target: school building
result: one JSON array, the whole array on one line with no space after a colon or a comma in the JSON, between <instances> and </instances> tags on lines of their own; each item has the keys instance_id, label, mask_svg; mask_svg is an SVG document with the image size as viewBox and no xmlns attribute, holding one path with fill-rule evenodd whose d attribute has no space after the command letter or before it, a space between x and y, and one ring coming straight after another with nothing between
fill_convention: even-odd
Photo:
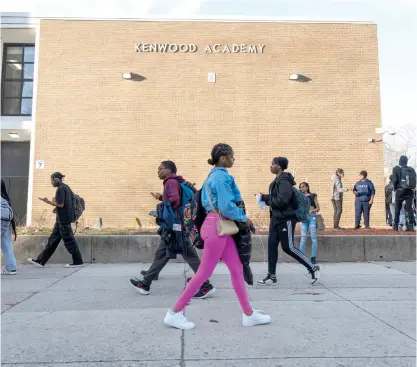
<instances>
[{"instance_id":1,"label":"school building","mask_svg":"<svg viewBox=\"0 0 417 367\"><path fill-rule=\"evenodd\" d=\"M234 148L237 163L231 172L236 178L251 216L261 224L266 224L268 216L257 207L254 194L267 191L273 177L268 169L273 156L287 156L290 162L289 171L295 175L297 183L308 181L312 190L317 193L327 227L332 227L333 211L330 200L331 177L337 168L345 169L344 186L352 187L362 169L367 170L378 191L371 214L371 226L385 225L383 150L382 144L370 144L367 139L375 137L375 129L381 126L377 25L370 23L255 21L82 20L13 18L9 21L2 16L2 124L1 131L2 177L6 179L18 216L29 225L51 225L55 219L50 208L37 198L55 194L50 182L50 174L58 170L66 175L65 181L87 202L82 224L92 227L101 219L104 227L131 227L137 217L144 227L155 223L148 214L157 204L149 192L162 192L162 185L157 176L157 167L162 160L171 159L177 163L179 174L200 187L210 168L207 162L213 145L224 141ZM342 225L348 227L354 226L354 198L351 192L346 194Z\"/></svg>"}]
</instances>

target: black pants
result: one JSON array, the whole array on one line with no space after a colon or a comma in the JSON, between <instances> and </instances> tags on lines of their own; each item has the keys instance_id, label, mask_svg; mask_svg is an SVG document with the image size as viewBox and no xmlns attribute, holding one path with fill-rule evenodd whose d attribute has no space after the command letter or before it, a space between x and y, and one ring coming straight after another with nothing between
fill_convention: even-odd
<instances>
[{"instance_id":1,"label":"black pants","mask_svg":"<svg viewBox=\"0 0 417 367\"><path fill-rule=\"evenodd\" d=\"M54 253L62 239L67 250L72 255L73 261L72 263L78 265L83 264L82 256L79 249L72 229L71 224L64 224L56 223L46 245L45 249L41 252L37 258L40 264L45 265L50 258Z\"/></svg>"},{"instance_id":2,"label":"black pants","mask_svg":"<svg viewBox=\"0 0 417 367\"><path fill-rule=\"evenodd\" d=\"M386 203L386 223L391 226L392 226L393 222L393 220L389 204L387 205Z\"/></svg>"},{"instance_id":3,"label":"black pants","mask_svg":"<svg viewBox=\"0 0 417 367\"><path fill-rule=\"evenodd\" d=\"M334 221L334 228L339 228L340 226L340 221L343 210L343 201L341 200L336 200L332 199L332 202L334 210L333 223Z\"/></svg>"},{"instance_id":4,"label":"black pants","mask_svg":"<svg viewBox=\"0 0 417 367\"><path fill-rule=\"evenodd\" d=\"M404 200L405 202L405 208L406 222L407 226L411 226L414 222L414 215L412 207L413 197L413 191L409 189L399 189L396 191L395 204L395 213L394 224L399 225L399 219L400 213L402 206Z\"/></svg>"},{"instance_id":5,"label":"black pants","mask_svg":"<svg viewBox=\"0 0 417 367\"><path fill-rule=\"evenodd\" d=\"M369 203L369 201L362 201L356 197L355 202L355 225L357 228L360 224L361 218L363 212L364 219L364 223L366 228L369 228L370 224L370 211L371 207Z\"/></svg>"},{"instance_id":6,"label":"black pants","mask_svg":"<svg viewBox=\"0 0 417 367\"><path fill-rule=\"evenodd\" d=\"M268 240L268 273L274 275L276 274L276 267L278 260L278 246L280 242L284 252L295 259L306 267L310 272L314 266L307 257L298 249L294 247L294 235L296 223L296 220L292 220L283 222L278 222L271 217Z\"/></svg>"},{"instance_id":7,"label":"black pants","mask_svg":"<svg viewBox=\"0 0 417 367\"><path fill-rule=\"evenodd\" d=\"M154 260L151 266L142 280L145 285L150 285L155 278L162 270L169 261L170 260L167 256L167 246L165 241L161 240L158 248L155 254ZM190 241L188 241L188 246L186 254L182 254L183 258L192 269L196 273L200 265L200 260L196 251L192 245ZM202 287L203 288L210 284L209 280L207 280Z\"/></svg>"}]
</instances>

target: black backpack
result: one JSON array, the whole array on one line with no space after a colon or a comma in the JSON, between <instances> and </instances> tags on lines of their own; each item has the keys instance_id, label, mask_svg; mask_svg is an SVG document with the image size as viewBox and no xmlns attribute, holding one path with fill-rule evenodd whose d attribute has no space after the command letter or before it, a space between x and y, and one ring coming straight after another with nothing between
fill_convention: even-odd
<instances>
[{"instance_id":1,"label":"black backpack","mask_svg":"<svg viewBox=\"0 0 417 367\"><path fill-rule=\"evenodd\" d=\"M409 189L414 190L416 187L416 174L415 170L411 167L405 166L407 167L400 167L400 180L399 187L403 189Z\"/></svg>"}]
</instances>

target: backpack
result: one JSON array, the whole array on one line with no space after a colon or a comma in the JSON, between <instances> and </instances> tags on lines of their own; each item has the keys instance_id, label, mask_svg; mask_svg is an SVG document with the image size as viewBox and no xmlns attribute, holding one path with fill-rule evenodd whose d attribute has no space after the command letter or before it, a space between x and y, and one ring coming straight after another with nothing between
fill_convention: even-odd
<instances>
[{"instance_id":1,"label":"backpack","mask_svg":"<svg viewBox=\"0 0 417 367\"><path fill-rule=\"evenodd\" d=\"M73 207L74 219L72 223L78 223L78 220L82 215L85 209L85 202L83 198L76 194L72 193L72 201Z\"/></svg>"},{"instance_id":2,"label":"backpack","mask_svg":"<svg viewBox=\"0 0 417 367\"><path fill-rule=\"evenodd\" d=\"M201 198L202 193L201 188L200 190L196 190L189 200L185 205L184 210L184 224L185 230L189 236L193 246L199 249L204 249L204 242L201 237L200 232L203 223L206 217L206 213L202 205Z\"/></svg>"},{"instance_id":3,"label":"backpack","mask_svg":"<svg viewBox=\"0 0 417 367\"><path fill-rule=\"evenodd\" d=\"M193 196L197 190L195 188L195 184L193 184L187 181L180 183L181 191L181 203L178 209L182 215L183 217L184 215L185 207L190 201Z\"/></svg>"},{"instance_id":4,"label":"backpack","mask_svg":"<svg viewBox=\"0 0 417 367\"><path fill-rule=\"evenodd\" d=\"M296 208L295 209L297 221L302 222L306 222L308 221L308 217L310 210L310 203L311 205L310 199L306 196L299 190L293 187L293 196L295 200L296 204Z\"/></svg>"},{"instance_id":5,"label":"backpack","mask_svg":"<svg viewBox=\"0 0 417 367\"><path fill-rule=\"evenodd\" d=\"M416 173L414 169L410 167L406 166L407 167L400 167L400 182L399 184L400 188L405 189L409 189L414 190L416 187Z\"/></svg>"}]
</instances>

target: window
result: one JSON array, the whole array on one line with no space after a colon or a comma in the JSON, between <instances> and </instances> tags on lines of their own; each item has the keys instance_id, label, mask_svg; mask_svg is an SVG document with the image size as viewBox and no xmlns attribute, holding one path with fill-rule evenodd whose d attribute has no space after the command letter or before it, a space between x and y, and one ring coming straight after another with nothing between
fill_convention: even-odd
<instances>
[{"instance_id":1,"label":"window","mask_svg":"<svg viewBox=\"0 0 417 367\"><path fill-rule=\"evenodd\" d=\"M35 46L31 44L5 44L3 52L2 105L2 115L19 115L30 116L32 113L33 83L34 71Z\"/></svg>"}]
</instances>

